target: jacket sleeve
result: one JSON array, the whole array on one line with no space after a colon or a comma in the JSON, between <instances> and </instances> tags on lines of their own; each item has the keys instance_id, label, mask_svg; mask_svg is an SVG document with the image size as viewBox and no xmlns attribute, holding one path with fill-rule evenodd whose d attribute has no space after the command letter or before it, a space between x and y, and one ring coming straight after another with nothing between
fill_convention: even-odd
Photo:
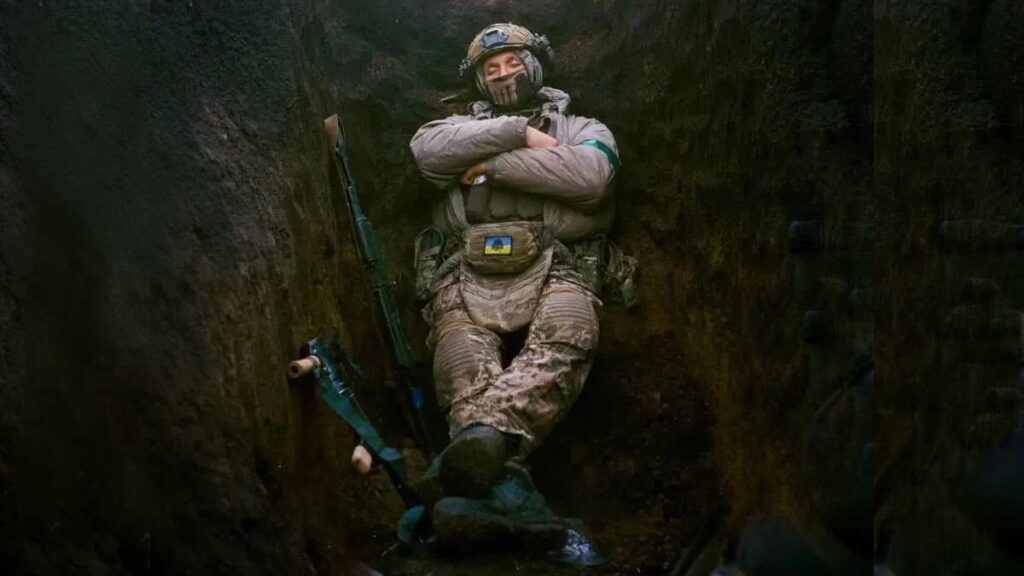
<instances>
[{"instance_id":1,"label":"jacket sleeve","mask_svg":"<svg viewBox=\"0 0 1024 576\"><path fill-rule=\"evenodd\" d=\"M452 116L445 119L430 122L422 126L411 139L410 147L416 163L423 177L439 188L446 188L470 166L504 152L525 146L526 117L505 116L491 119L474 120L467 116Z\"/></svg>"},{"instance_id":2,"label":"jacket sleeve","mask_svg":"<svg viewBox=\"0 0 1024 576\"><path fill-rule=\"evenodd\" d=\"M617 145L609 129L596 120L579 117L569 117L567 142L554 147L538 148L522 148L500 154L491 159L488 164L488 175L494 184L541 196L558 201L580 212L591 213L599 209L608 199L613 188L612 181L618 169Z\"/></svg>"}]
</instances>

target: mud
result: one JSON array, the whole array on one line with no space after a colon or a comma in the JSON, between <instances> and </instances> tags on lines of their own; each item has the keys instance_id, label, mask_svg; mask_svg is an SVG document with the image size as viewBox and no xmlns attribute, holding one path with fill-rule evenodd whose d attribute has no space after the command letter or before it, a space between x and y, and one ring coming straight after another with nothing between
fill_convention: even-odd
<instances>
[{"instance_id":1,"label":"mud","mask_svg":"<svg viewBox=\"0 0 1024 576\"><path fill-rule=\"evenodd\" d=\"M717 1L528 1L372 2L341 1L57 3L0 0L0 537L0 563L16 574L348 574L355 559L390 574L567 574L550 562L510 554L446 560L404 556L391 550L400 503L381 474L357 478L347 465L353 436L307 387L288 385L283 370L307 337L336 333L365 373L356 391L385 434L405 448L414 470L424 466L392 400L387 363L319 121L337 111L344 117L366 211L377 227L417 360L429 375L424 328L412 292L412 239L426 223L429 190L415 171L406 145L416 126L459 109L438 99L461 89L455 74L467 42L484 24L512 20L550 36L559 65L548 83L572 94L574 112L599 118L616 133L623 163L615 241L642 260L637 309L605 309L599 358L576 408L532 459L535 479L556 512L585 519L610 562L599 574L667 574L706 514L722 504L728 511L720 541L737 542L749 518L766 508L802 527L837 508L850 453L874 436L859 429L851 372L874 355L878 374L878 517L858 516L842 544L865 558L874 552L905 574L947 574L964 557L982 570L1016 568L983 521L964 513L964 496L943 479L972 477L965 430L973 420L968 361L942 359L939 320L951 305L945 280L952 262L936 240L939 221L978 219L1022 223L1021 10L1015 2ZM1005 309L1024 307L1016 259L962 257L968 276L996 276ZM788 235L792 221L823 221L827 245L820 254L801 254ZM805 312L829 311L828 338L818 340ZM865 246L837 240L859 225L875 232ZM866 311L849 303L857 289L880 295Z\"/></svg>"}]
</instances>

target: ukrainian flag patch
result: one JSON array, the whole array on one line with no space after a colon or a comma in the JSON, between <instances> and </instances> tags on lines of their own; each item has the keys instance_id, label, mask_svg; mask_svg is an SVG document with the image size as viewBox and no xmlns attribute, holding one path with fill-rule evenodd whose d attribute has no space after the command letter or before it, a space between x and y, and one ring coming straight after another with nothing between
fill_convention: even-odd
<instances>
[{"instance_id":1,"label":"ukrainian flag patch","mask_svg":"<svg viewBox=\"0 0 1024 576\"><path fill-rule=\"evenodd\" d=\"M512 247L513 241L512 236L485 236L484 241L484 255L508 255L512 253Z\"/></svg>"}]
</instances>

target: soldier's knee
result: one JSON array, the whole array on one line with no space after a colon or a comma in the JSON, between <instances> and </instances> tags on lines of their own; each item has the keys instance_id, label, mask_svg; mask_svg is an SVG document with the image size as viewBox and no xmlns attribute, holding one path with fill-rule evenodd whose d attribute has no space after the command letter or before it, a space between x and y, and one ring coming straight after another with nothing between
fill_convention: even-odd
<instances>
[{"instance_id":1,"label":"soldier's knee","mask_svg":"<svg viewBox=\"0 0 1024 576\"><path fill-rule=\"evenodd\" d=\"M567 289L556 289L546 295L531 326L531 339L540 343L569 345L589 352L596 349L599 335L599 322L597 312L589 294L581 290Z\"/></svg>"},{"instance_id":2,"label":"soldier's knee","mask_svg":"<svg viewBox=\"0 0 1024 576\"><path fill-rule=\"evenodd\" d=\"M450 330L439 340L434 352L433 374L439 402L443 408L447 408L458 396L477 389L485 384L500 372L500 341L496 336L482 332L480 328L470 324L461 330Z\"/></svg>"},{"instance_id":3,"label":"soldier's knee","mask_svg":"<svg viewBox=\"0 0 1024 576\"><path fill-rule=\"evenodd\" d=\"M435 373L446 375L467 373L474 376L478 373L481 365L499 362L502 344L498 336L470 322L462 322L445 326L434 352Z\"/></svg>"},{"instance_id":4,"label":"soldier's knee","mask_svg":"<svg viewBox=\"0 0 1024 576\"><path fill-rule=\"evenodd\" d=\"M439 320L434 326L432 330L435 343L439 346L444 341L453 337L457 339L464 338L478 338L481 337L475 333L481 329L471 320L467 314L451 314Z\"/></svg>"}]
</instances>

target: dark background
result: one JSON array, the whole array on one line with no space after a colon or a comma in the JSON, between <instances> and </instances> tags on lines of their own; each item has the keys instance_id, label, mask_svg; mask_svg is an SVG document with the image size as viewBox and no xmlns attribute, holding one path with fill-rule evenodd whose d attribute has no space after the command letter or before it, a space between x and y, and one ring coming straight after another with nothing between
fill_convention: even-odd
<instances>
[{"instance_id":1,"label":"dark background","mask_svg":"<svg viewBox=\"0 0 1024 576\"><path fill-rule=\"evenodd\" d=\"M455 70L471 37L488 23L511 20L550 36L559 66L548 83L573 95L573 112L602 119L616 135L622 156L616 240L642 262L637 309L606 308L599 359L576 409L534 458L536 480L557 511L587 520L617 571L665 574L701 519L718 502L728 503L727 537L736 539L752 512L766 507L797 524L820 518L851 471L843 458L857 441L855 410L840 406L824 425L815 411L849 384L851 367L872 351L877 365L878 453L874 524L866 513L853 547L887 556L900 574L954 574L1010 565L989 523L971 516L957 487L970 473L970 432L985 410L1013 419L1013 409L979 400L1002 376L971 376L972 360L942 354L943 321L951 307L950 269L967 265L966 277L996 277L999 310L1024 307L1019 257L945 256L938 243L938 223L955 218L1023 222L1021 149L1024 119L1024 7L1012 0L885 0L487 1L3 2L0 11L0 564L19 574L344 574L349 558L373 563L390 544L400 505L382 477L357 478L347 465L352 434L306 387L288 385L283 369L305 339L337 330L367 375L359 394L390 439L410 444L387 390L384 355L320 124L325 115L342 112L367 213L377 226L418 360L426 364L425 330L411 295L412 238L427 222L428 191L415 171L406 143L419 124L459 110L438 101L459 88ZM790 252L786 232L794 220L822 220L827 239L841 239L849 228L870 226L874 242L810 257ZM829 344L808 344L801 324L805 310L827 308L838 318ZM847 310L850 292L873 289L868 313ZM471 572L505 574L499 565Z\"/></svg>"}]
</instances>

